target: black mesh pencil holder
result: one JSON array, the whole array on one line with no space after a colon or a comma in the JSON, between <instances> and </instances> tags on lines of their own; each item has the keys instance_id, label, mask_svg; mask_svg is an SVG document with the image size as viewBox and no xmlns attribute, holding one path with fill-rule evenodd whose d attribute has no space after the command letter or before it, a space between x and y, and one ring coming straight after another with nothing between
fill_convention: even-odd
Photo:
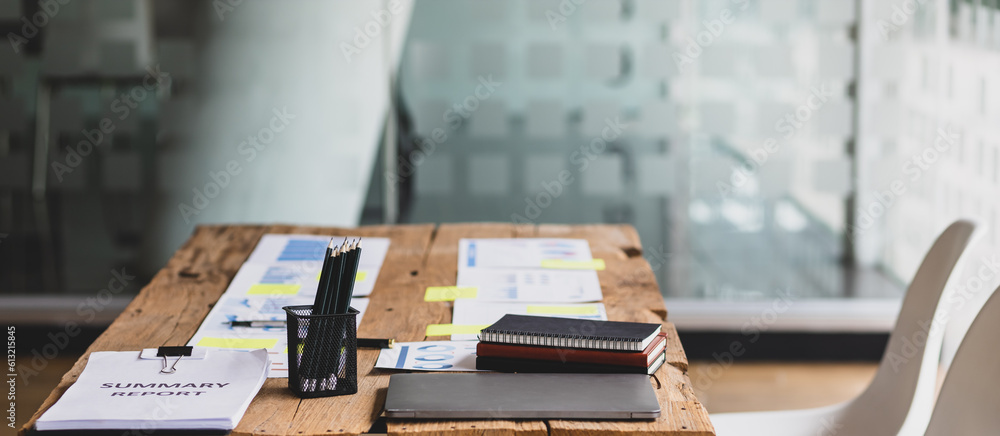
<instances>
[{"instance_id":1,"label":"black mesh pencil holder","mask_svg":"<svg viewBox=\"0 0 1000 436\"><path fill-rule=\"evenodd\" d=\"M356 318L360 311L350 307L348 314L313 315L313 306L309 305L283 307L287 316L288 359L289 369L288 387L299 397L306 398L348 395L357 393L357 351Z\"/></svg>"}]
</instances>

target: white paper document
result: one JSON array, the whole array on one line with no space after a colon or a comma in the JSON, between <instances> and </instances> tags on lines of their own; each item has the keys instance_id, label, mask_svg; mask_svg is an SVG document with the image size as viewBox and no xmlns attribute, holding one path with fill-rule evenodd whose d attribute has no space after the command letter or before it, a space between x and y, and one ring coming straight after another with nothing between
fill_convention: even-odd
<instances>
[{"instance_id":1,"label":"white paper document","mask_svg":"<svg viewBox=\"0 0 1000 436\"><path fill-rule=\"evenodd\" d=\"M526 238L507 238L503 239L461 239L459 243L458 273L456 281L458 287L476 288L474 299L482 301L567 303L601 301L603 297L597 272L591 269L561 269L551 267L550 262L593 262L588 241L580 239Z\"/></svg>"},{"instance_id":2,"label":"white paper document","mask_svg":"<svg viewBox=\"0 0 1000 436\"><path fill-rule=\"evenodd\" d=\"M390 240L386 238L343 235L282 234L264 234L246 262L247 263L299 262L304 261L322 261L327 247L332 238L338 244L345 239L350 240L359 239L363 241L363 252L359 261L361 265L378 266L382 264L390 246Z\"/></svg>"},{"instance_id":3,"label":"white paper document","mask_svg":"<svg viewBox=\"0 0 1000 436\"><path fill-rule=\"evenodd\" d=\"M310 287L311 295L315 295L316 285L327 247L332 238L338 243L345 240L361 239L363 247L359 262L358 273L353 296L366 296L371 293L390 246L390 239L381 238L350 236L335 236L264 234L244 265L259 265L266 266L265 271L271 272L267 281L261 282L253 282L254 277L249 278L247 283L270 283L270 279L279 281L288 280L302 283L305 289L305 281L315 281ZM256 271L253 276L261 276ZM240 287L245 287L241 280ZM233 285L238 282L234 279Z\"/></svg>"},{"instance_id":4,"label":"white paper document","mask_svg":"<svg viewBox=\"0 0 1000 436\"><path fill-rule=\"evenodd\" d=\"M228 287L225 293L243 295L302 296L314 298L319 284L320 271L322 264L317 262L297 262L288 264L261 264L245 263L240 269ZM355 279L355 286L352 296L357 297L368 296L372 291L378 275L379 268L370 266L365 267L359 266Z\"/></svg>"},{"instance_id":5,"label":"white paper document","mask_svg":"<svg viewBox=\"0 0 1000 436\"><path fill-rule=\"evenodd\" d=\"M459 244L459 269L468 268L542 268L543 262L553 260L575 262L583 262L592 260L588 241L580 239L527 238L504 238L500 239L460 239Z\"/></svg>"},{"instance_id":6,"label":"white paper document","mask_svg":"<svg viewBox=\"0 0 1000 436\"><path fill-rule=\"evenodd\" d=\"M605 306L601 303L565 304L533 303L513 303L483 302L475 300L459 299L454 304L452 321L453 325L490 325L498 321L506 314L543 316L608 321ZM478 334L453 334L450 338L454 341L478 341Z\"/></svg>"},{"instance_id":7,"label":"white paper document","mask_svg":"<svg viewBox=\"0 0 1000 436\"><path fill-rule=\"evenodd\" d=\"M91 354L84 370L58 401L37 420L37 430L123 430L132 429L155 430L231 430L237 425L264 382L268 364L268 354L262 350L247 352L209 350L201 356L186 357L177 362L173 374L161 374L163 358L153 356L141 358L139 351L119 352L95 352ZM167 365L173 365L177 357L169 357Z\"/></svg>"},{"instance_id":8,"label":"white paper document","mask_svg":"<svg viewBox=\"0 0 1000 436\"><path fill-rule=\"evenodd\" d=\"M378 357L375 367L385 369L415 370L428 371L476 371L476 347L479 342L467 341L428 341L424 342L414 342L396 343L394 348L382 349Z\"/></svg>"},{"instance_id":9,"label":"white paper document","mask_svg":"<svg viewBox=\"0 0 1000 436\"><path fill-rule=\"evenodd\" d=\"M568 303L601 301L603 297L597 272L590 270L524 269L502 268L463 268L458 270L457 286L478 288L474 300L505 302L537 302Z\"/></svg>"}]
</instances>

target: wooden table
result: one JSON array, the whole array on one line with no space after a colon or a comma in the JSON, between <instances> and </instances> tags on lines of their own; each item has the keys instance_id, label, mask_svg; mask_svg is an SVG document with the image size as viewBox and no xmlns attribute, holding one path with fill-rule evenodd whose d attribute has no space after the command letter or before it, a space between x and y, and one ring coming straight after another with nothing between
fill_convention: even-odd
<instances>
[{"instance_id":1,"label":"wooden table","mask_svg":"<svg viewBox=\"0 0 1000 436\"><path fill-rule=\"evenodd\" d=\"M654 421L513 420L470 420L438 421L389 419L387 423L388 434L424 435L521 434L531 435L600 434L714 435L707 412L695 396L687 372L687 360L673 325L666 321L667 312L650 266L643 257L641 245L634 227L623 225L584 225L445 224L431 225L373 226L353 229L285 226L200 226L166 265L76 363L20 432L23 436L39 416L59 398L82 371L91 352L132 350L163 345L183 345L189 340L264 233L287 233L389 237L392 242L358 333L361 337L394 337L398 341L448 340L448 337L425 337L426 325L451 322L452 302L423 302L425 287L456 284L458 241L464 237L491 238L532 237L586 238L589 242L594 257L606 260L607 270L598 272L610 320L662 323L668 335L667 361L650 380L660 400L662 416ZM357 395L301 400L287 390L287 379L268 379L233 434L242 435L317 435L366 433L381 415L391 371L373 369L378 350L358 350L359 391Z\"/></svg>"}]
</instances>

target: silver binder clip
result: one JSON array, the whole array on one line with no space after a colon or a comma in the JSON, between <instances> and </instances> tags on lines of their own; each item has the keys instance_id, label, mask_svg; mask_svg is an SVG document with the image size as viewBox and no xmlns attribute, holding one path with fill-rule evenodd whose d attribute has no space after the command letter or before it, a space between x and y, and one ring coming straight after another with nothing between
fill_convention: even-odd
<instances>
[{"instance_id":1,"label":"silver binder clip","mask_svg":"<svg viewBox=\"0 0 1000 436\"><path fill-rule=\"evenodd\" d=\"M161 370L158 372L161 374L171 374L176 372L176 365L183 356L191 356L192 354L193 347L189 346L164 346L157 349L157 357L162 357L163 361ZM178 357L168 369L168 364L167 357L172 357L174 356Z\"/></svg>"}]
</instances>

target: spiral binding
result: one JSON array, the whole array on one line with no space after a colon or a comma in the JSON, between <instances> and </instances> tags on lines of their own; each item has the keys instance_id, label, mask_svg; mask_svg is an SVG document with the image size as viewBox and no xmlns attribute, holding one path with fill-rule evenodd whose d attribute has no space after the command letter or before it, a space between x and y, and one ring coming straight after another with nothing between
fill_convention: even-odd
<instances>
[{"instance_id":1,"label":"spiral binding","mask_svg":"<svg viewBox=\"0 0 1000 436\"><path fill-rule=\"evenodd\" d=\"M595 336L545 335L534 333L519 332L508 330L497 330L483 329L480 334L480 340L485 342L565 348L579 348L624 351L641 351L642 341L630 338L599 337Z\"/></svg>"}]
</instances>

